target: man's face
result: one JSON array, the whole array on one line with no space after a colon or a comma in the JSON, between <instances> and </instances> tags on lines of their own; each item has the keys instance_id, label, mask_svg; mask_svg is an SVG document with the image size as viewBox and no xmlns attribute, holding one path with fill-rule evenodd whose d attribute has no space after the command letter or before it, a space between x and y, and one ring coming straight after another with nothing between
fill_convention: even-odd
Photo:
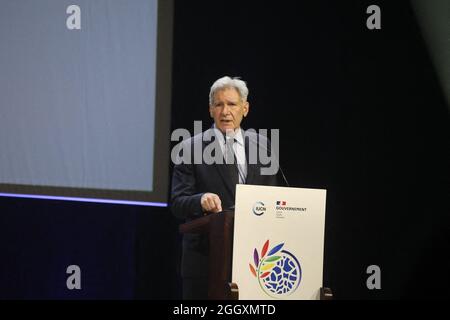
<instances>
[{"instance_id":1,"label":"man's face","mask_svg":"<svg viewBox=\"0 0 450 320\"><path fill-rule=\"evenodd\" d=\"M224 133L228 130L233 130L239 128L243 117L247 116L249 109L249 102L243 102L237 90L233 88L225 88L227 89L220 90L215 93L214 98L213 105L209 106L210 115L214 120L216 127Z\"/></svg>"}]
</instances>

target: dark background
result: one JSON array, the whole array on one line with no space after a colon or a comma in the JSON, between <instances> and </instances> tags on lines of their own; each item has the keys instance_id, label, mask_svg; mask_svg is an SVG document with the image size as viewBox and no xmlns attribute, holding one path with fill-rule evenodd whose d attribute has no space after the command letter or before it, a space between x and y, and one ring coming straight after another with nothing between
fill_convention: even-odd
<instances>
[{"instance_id":1,"label":"dark background","mask_svg":"<svg viewBox=\"0 0 450 320\"><path fill-rule=\"evenodd\" d=\"M211 124L208 111L208 93L213 81L225 75L241 76L249 85L250 114L243 124L244 128L280 128L280 162L291 186L327 189L324 285L332 288L336 299L450 298L445 288L450 282L448 253L450 244L448 109L425 43L409 1L300 1L255 2L251 1L175 1L174 17L172 128L186 128L193 132L193 120L202 120L205 127ZM172 299L180 297L178 266L180 243L176 222L167 208L156 208L70 202L0 198L0 298ZM76 264L82 268L82 291L70 291L65 288L66 266ZM366 8L372 4L380 5L382 13L382 30L366 29ZM366 268L374 264L381 267L381 290L368 290Z\"/></svg>"}]
</instances>

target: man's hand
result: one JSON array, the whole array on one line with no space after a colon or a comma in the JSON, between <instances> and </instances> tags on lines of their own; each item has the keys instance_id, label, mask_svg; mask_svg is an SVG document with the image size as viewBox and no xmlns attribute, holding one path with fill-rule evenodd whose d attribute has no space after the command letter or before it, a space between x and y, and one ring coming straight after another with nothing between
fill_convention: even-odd
<instances>
[{"instance_id":1,"label":"man's hand","mask_svg":"<svg viewBox=\"0 0 450 320\"><path fill-rule=\"evenodd\" d=\"M206 212L217 213L222 211L221 202L220 197L216 194L210 193L206 193L202 195L201 199L201 203L202 209Z\"/></svg>"}]
</instances>

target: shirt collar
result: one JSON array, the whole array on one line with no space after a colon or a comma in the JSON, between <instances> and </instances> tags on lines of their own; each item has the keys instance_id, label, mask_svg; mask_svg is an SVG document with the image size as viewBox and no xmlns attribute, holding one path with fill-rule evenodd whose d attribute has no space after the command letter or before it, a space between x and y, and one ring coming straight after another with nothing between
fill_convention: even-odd
<instances>
[{"instance_id":1,"label":"shirt collar","mask_svg":"<svg viewBox=\"0 0 450 320\"><path fill-rule=\"evenodd\" d=\"M244 146L243 133L244 129L243 131L239 126L239 128L235 130L235 136L234 138L236 142L243 146ZM224 136L223 134L219 136L220 141L224 142ZM213 128L218 130L214 122ZM215 135L217 132L215 129L214 131ZM217 135L216 136L217 138Z\"/></svg>"}]
</instances>

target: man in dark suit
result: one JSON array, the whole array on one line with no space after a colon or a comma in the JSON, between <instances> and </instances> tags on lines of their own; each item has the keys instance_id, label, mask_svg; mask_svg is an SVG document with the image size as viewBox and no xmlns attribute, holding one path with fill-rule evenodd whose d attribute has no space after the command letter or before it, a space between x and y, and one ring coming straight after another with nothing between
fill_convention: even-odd
<instances>
[{"instance_id":1,"label":"man in dark suit","mask_svg":"<svg viewBox=\"0 0 450 320\"><path fill-rule=\"evenodd\" d=\"M241 183L257 185L279 185L276 173L279 169L276 161L276 170L272 170L271 174L264 174L263 166L258 158L254 156L261 147L269 151L267 138L252 131L245 131L241 129L241 121L249 114L248 90L245 82L237 78L222 77L215 82L211 88L209 112L214 121L213 127L202 133L182 143L183 156L177 160L173 171L171 201L171 210L179 218L189 221L206 215L220 212L227 209L234 208L236 183ZM182 273L183 281L183 299L207 299L208 261L208 239L206 235L192 234L184 235L183 242ZM195 157L200 155L201 161L196 161ZM210 154L209 160L204 158Z\"/></svg>"}]
</instances>

